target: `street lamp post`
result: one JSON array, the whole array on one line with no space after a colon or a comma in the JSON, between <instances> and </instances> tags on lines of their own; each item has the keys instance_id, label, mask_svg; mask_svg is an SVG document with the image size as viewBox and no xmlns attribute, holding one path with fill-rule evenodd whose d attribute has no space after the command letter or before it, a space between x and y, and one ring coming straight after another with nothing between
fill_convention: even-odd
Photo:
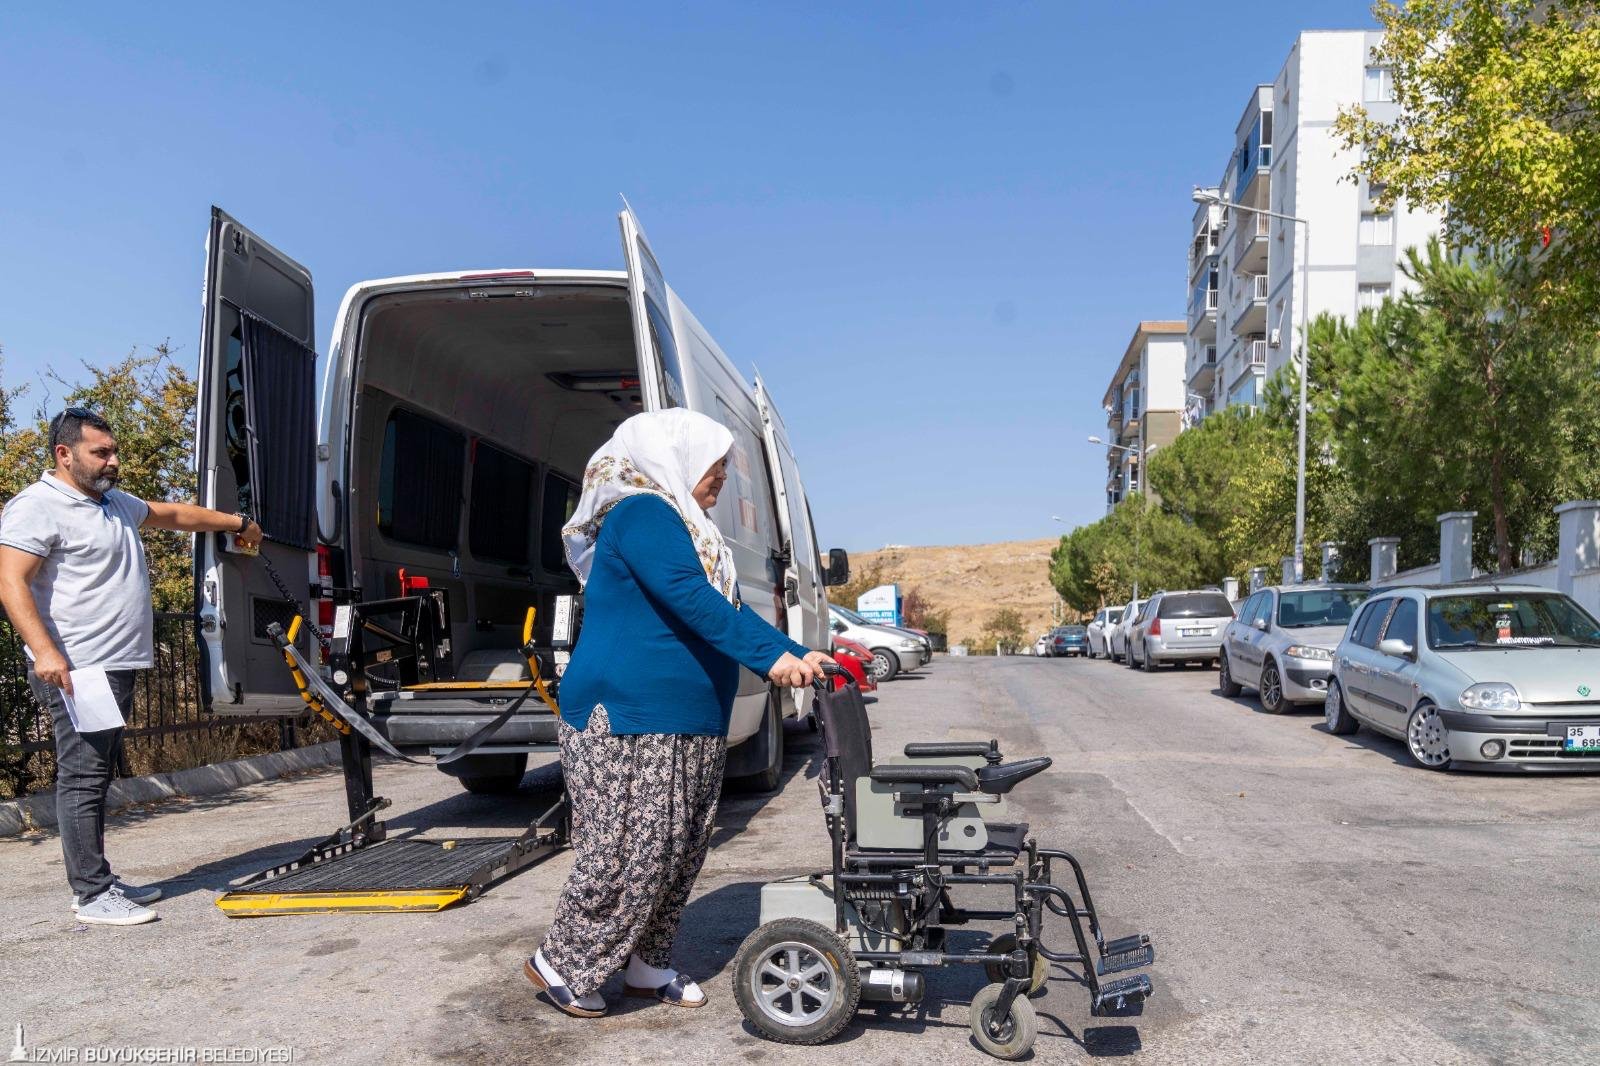
<instances>
[{"instance_id":1,"label":"street lamp post","mask_svg":"<svg viewBox=\"0 0 1600 1066\"><path fill-rule=\"evenodd\" d=\"M1296 507L1294 553L1294 574L1296 582L1304 581L1307 385L1309 374L1309 352L1308 319L1310 271L1309 247L1310 243L1310 224L1307 219L1235 203L1218 194L1196 187L1191 195L1195 203L1214 204L1249 213L1287 221L1304 227L1304 240L1302 246L1302 289L1300 305L1301 354L1299 360L1299 390Z\"/></svg>"},{"instance_id":2,"label":"street lamp post","mask_svg":"<svg viewBox=\"0 0 1600 1066\"><path fill-rule=\"evenodd\" d=\"M1138 578L1142 560L1141 553L1142 527L1144 520L1145 506L1143 501L1135 525L1135 547L1134 570L1132 585L1132 598L1137 601L1139 592ZM1137 456L1142 460L1154 449L1156 445L1151 445L1145 448L1142 453L1137 449L1121 445L1107 443L1097 436L1090 436L1086 439L1089 443L1102 446L1108 449L1128 452ZM1148 473L1141 465L1140 475L1139 494L1147 499L1146 489Z\"/></svg>"}]
</instances>

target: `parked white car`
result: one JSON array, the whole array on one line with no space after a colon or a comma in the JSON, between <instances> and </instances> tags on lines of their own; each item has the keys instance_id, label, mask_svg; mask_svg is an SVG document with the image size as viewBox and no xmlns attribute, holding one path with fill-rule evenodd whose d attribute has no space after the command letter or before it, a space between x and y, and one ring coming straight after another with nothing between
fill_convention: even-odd
<instances>
[{"instance_id":1,"label":"parked white car","mask_svg":"<svg viewBox=\"0 0 1600 1066\"><path fill-rule=\"evenodd\" d=\"M1108 641L1110 658L1114 661L1124 661L1128 655L1129 632L1146 600L1132 599L1120 609L1120 615L1117 622L1110 626Z\"/></svg>"},{"instance_id":2,"label":"parked white car","mask_svg":"<svg viewBox=\"0 0 1600 1066\"><path fill-rule=\"evenodd\" d=\"M1037 639L1033 644L1032 654L1037 657L1044 657L1049 655L1049 646L1050 638L1049 634L1045 634Z\"/></svg>"},{"instance_id":3,"label":"parked white car","mask_svg":"<svg viewBox=\"0 0 1600 1066\"><path fill-rule=\"evenodd\" d=\"M1102 607L1087 627L1088 657L1093 658L1110 658L1110 631L1121 619L1123 607Z\"/></svg>"},{"instance_id":4,"label":"parked white car","mask_svg":"<svg viewBox=\"0 0 1600 1066\"><path fill-rule=\"evenodd\" d=\"M1351 624L1337 648L1324 711L1328 732L1347 735L1361 726L1401 739L1417 765L1437 771L1465 765L1498 770L1600 770L1600 623L1567 595L1538 586L1478 584L1386 589L1372 595Z\"/></svg>"},{"instance_id":5,"label":"parked white car","mask_svg":"<svg viewBox=\"0 0 1600 1066\"><path fill-rule=\"evenodd\" d=\"M864 645L872 652L873 658L870 668L875 681L882 683L893 679L903 671L913 671L932 660L931 641L914 633L894 627L876 624L853 611L831 603L828 608L832 631Z\"/></svg>"}]
</instances>

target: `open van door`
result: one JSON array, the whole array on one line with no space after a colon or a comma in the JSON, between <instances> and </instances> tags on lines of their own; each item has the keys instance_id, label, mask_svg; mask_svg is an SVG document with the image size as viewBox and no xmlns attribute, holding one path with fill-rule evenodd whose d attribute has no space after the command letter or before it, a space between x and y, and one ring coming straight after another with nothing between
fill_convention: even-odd
<instances>
[{"instance_id":1,"label":"open van door","mask_svg":"<svg viewBox=\"0 0 1600 1066\"><path fill-rule=\"evenodd\" d=\"M763 425L764 450L778 500L778 519L788 563L785 569L784 584L788 634L795 641L815 649L827 650L826 608L823 595L819 553L815 542L806 498L785 426L758 372L756 377L755 396Z\"/></svg>"},{"instance_id":2,"label":"open van door","mask_svg":"<svg viewBox=\"0 0 1600 1066\"><path fill-rule=\"evenodd\" d=\"M316 548L315 495L316 464L314 306L311 274L214 206L207 242L195 449L200 503L222 511L248 513L265 533L259 557L236 553L231 534L197 534L194 551L196 610L202 701L216 714L273 716L300 713L305 710L284 660L266 632L272 622L284 624L307 606L312 560ZM302 634L311 632L318 619L308 616ZM307 636L301 649L314 662Z\"/></svg>"},{"instance_id":3,"label":"open van door","mask_svg":"<svg viewBox=\"0 0 1600 1066\"><path fill-rule=\"evenodd\" d=\"M687 405L680 359L672 324L667 290L661 270L636 217L624 198L624 209L619 216L642 391L646 410L656 410Z\"/></svg>"}]
</instances>

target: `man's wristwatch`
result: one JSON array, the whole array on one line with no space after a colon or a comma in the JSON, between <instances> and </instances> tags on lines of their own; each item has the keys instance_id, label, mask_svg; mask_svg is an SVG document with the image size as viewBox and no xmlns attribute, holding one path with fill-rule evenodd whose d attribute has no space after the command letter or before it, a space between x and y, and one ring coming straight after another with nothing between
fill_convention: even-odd
<instances>
[{"instance_id":1,"label":"man's wristwatch","mask_svg":"<svg viewBox=\"0 0 1600 1066\"><path fill-rule=\"evenodd\" d=\"M240 518L240 525L235 535L243 535L253 520L250 516L242 512L236 512L236 517Z\"/></svg>"}]
</instances>

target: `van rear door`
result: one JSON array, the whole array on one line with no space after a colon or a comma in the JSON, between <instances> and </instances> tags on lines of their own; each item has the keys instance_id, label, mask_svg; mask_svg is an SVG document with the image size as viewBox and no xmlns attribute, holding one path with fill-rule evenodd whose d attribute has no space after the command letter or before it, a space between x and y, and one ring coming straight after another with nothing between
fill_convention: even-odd
<instances>
[{"instance_id":1,"label":"van rear door","mask_svg":"<svg viewBox=\"0 0 1600 1066\"><path fill-rule=\"evenodd\" d=\"M816 649L827 650L825 605L819 572L820 558L814 537L807 499L784 424L761 377L756 374L755 397L762 420L765 456L778 498L779 525L783 538L783 547L789 560L784 577L789 636L797 642Z\"/></svg>"},{"instance_id":2,"label":"van rear door","mask_svg":"<svg viewBox=\"0 0 1600 1066\"><path fill-rule=\"evenodd\" d=\"M646 410L656 410L687 405L680 359L670 313L670 304L662 272L636 217L624 199L624 209L619 216L642 389Z\"/></svg>"},{"instance_id":3,"label":"van rear door","mask_svg":"<svg viewBox=\"0 0 1600 1066\"><path fill-rule=\"evenodd\" d=\"M262 526L264 537L259 558L234 552L231 534L197 534L195 544L196 619L203 703L217 714L242 716L296 714L304 709L282 657L266 632L273 621L285 625L307 602L316 536L315 511L316 425L313 286L310 273L214 206L207 243L195 449L200 503L222 511L247 513ZM308 656L314 617L306 617L301 639Z\"/></svg>"}]
</instances>

